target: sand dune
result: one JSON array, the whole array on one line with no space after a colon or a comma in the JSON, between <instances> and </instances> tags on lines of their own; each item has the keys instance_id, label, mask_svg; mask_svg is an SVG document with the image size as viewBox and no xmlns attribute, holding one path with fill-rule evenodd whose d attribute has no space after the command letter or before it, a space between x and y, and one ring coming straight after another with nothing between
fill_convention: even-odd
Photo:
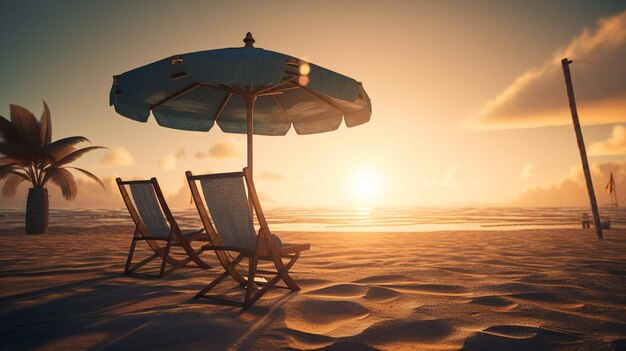
<instances>
[{"instance_id":1,"label":"sand dune","mask_svg":"<svg viewBox=\"0 0 626 351\"><path fill-rule=\"evenodd\" d=\"M218 274L217 270L182 269L165 279L156 279L147 275L122 276L132 227L116 225L93 228L52 228L50 234L27 237L13 230L0 236L0 349L133 349L296 350L624 350L626 344L626 231L610 230L605 241L597 241L591 231L566 229L552 230L408 233L281 233L286 242L311 242L312 250L305 253L292 272L303 290L295 294L278 289L267 294L250 310L241 312L238 308L191 299L194 294ZM157 268L151 265L143 272L152 274ZM205 259L217 266L216 261L209 253ZM241 291L233 289L228 294L240 295Z\"/></svg>"}]
</instances>

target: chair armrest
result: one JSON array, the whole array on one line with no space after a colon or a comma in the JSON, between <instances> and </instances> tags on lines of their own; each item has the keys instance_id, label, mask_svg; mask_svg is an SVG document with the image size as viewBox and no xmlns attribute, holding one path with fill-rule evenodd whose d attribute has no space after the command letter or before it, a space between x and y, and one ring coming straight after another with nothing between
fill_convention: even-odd
<instances>
[{"instance_id":1,"label":"chair armrest","mask_svg":"<svg viewBox=\"0 0 626 351\"><path fill-rule=\"evenodd\" d=\"M303 251L310 250L310 244L293 244L291 245L286 245L281 247L280 250L280 254L283 255L287 254L291 254Z\"/></svg>"}]
</instances>

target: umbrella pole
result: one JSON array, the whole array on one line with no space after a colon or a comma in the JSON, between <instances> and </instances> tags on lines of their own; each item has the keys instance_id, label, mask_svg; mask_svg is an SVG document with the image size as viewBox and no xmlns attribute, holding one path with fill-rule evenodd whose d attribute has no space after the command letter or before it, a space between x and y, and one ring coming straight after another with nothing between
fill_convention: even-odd
<instances>
[{"instance_id":1,"label":"umbrella pole","mask_svg":"<svg viewBox=\"0 0 626 351\"><path fill-rule=\"evenodd\" d=\"M247 111L247 166L249 170L251 176L253 179L253 122L253 113L255 101L257 97L253 94L245 96L246 105ZM253 215L253 206L252 199L249 195L249 210L252 217Z\"/></svg>"}]
</instances>

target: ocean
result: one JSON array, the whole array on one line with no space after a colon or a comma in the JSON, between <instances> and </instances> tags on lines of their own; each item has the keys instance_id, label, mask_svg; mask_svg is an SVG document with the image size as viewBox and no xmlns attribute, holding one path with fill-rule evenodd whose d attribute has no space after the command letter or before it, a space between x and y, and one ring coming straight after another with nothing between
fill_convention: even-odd
<instances>
[{"instance_id":1,"label":"ocean","mask_svg":"<svg viewBox=\"0 0 626 351\"><path fill-rule=\"evenodd\" d=\"M275 208L264 211L272 231L321 232L413 232L469 230L506 230L558 228L580 228L582 213L591 213L588 208L573 208L569 207L543 208L536 207L530 208L500 207L486 208L316 208L312 209L296 208ZM83 227L132 225L132 221L126 209L50 209L49 223L51 227L67 226L74 227ZM0 213L0 231L24 227L24 209L2 209ZM626 229L626 208L600 208L601 217L610 219L611 228ZM202 227L195 209L172 210L182 229Z\"/></svg>"}]
</instances>

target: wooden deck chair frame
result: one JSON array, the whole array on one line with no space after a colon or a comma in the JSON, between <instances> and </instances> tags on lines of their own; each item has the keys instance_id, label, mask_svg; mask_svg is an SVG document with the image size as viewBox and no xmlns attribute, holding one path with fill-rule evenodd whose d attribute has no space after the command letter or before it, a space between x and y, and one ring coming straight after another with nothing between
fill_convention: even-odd
<instances>
[{"instance_id":1,"label":"wooden deck chair frame","mask_svg":"<svg viewBox=\"0 0 626 351\"><path fill-rule=\"evenodd\" d=\"M123 274L129 274L134 272L141 267L158 258L162 260L159 273L159 277L167 276L177 269L193 262L199 267L203 269L213 268L203 261L199 256L206 249L202 247L198 249L194 249L190 243L194 241L208 241L208 236L204 229L192 232L187 235L184 235L173 216L167 204L157 180L154 177L149 180L140 180L124 181L120 178L115 178L125 204L135 224L135 229L127 260ZM169 236L155 236L151 234L148 228L142 219L131 197L125 186L132 186L132 184L151 184L155 192L160 207L170 227ZM133 265L131 265L135 250L136 245L138 241L145 241L155 254ZM182 247L187 257L183 259L179 259L171 257L171 247ZM172 266L170 269L166 270L167 263ZM160 242L165 243L164 248Z\"/></svg>"},{"instance_id":2,"label":"wooden deck chair frame","mask_svg":"<svg viewBox=\"0 0 626 351\"><path fill-rule=\"evenodd\" d=\"M257 300L273 287L285 288L294 291L301 290L290 276L289 271L298 259L302 251L311 249L309 244L277 246L274 241L262 209L248 168L244 168L242 172L200 175L194 175L189 171L185 172L189 184L193 199L204 226L212 243L205 246L206 249L214 250L220 263L224 269L224 272L196 294L195 298L203 297L242 307L246 309L253 305ZM222 177L243 177L248 190L248 195L252 202L260 228L257 234L255 248L251 249L231 246L224 246L218 232L216 230L201 197L196 181L208 178L219 178ZM243 302L228 299L213 295L207 295L210 291L223 281L228 276L232 277L240 286L245 288L245 297ZM277 271L256 269L260 260L273 262ZM239 272L237 267L244 258L249 258L247 277ZM266 281L255 280L258 274L274 276ZM286 286L276 285L281 279ZM233 259L229 252L238 253ZM287 263L283 263L283 258L288 259Z\"/></svg>"}]
</instances>

